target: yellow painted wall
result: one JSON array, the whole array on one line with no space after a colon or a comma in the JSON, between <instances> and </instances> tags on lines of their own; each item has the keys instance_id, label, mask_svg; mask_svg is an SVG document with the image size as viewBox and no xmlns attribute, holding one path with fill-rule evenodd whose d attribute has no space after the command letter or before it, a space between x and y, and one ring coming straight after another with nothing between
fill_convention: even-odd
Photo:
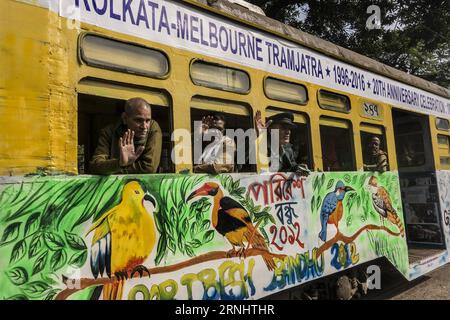
<instances>
[{"instance_id":1,"label":"yellow painted wall","mask_svg":"<svg viewBox=\"0 0 450 320\"><path fill-rule=\"evenodd\" d=\"M270 106L300 112L307 113L310 123L315 169L323 170L319 124L320 115L324 115L346 119L352 123L357 169L362 170L362 149L360 141L359 123L364 122L383 126L387 136L387 143L391 170L397 170L391 110L391 106L382 103L378 104L384 109L384 120L370 120L360 117L359 106L363 98L351 95L352 111L347 114L320 109L317 100L318 85L303 83L308 86L309 101L307 105L302 106L271 100L264 95L263 80L269 73L244 67L235 64L199 55L88 25L81 24L81 29L73 28L74 24L45 9L11 0L2 0L0 4L0 12L8 12L5 18L0 20L0 176L9 175L19 175L34 172L40 167L53 171L77 173L77 91L82 92L83 88L77 84L85 78L110 80L130 86L139 86L141 90L161 90L167 93L172 103L173 128L190 128L190 101L195 96L212 97L249 104L253 115L260 109L264 118L266 108ZM86 32L92 32L128 42L132 42L162 50L169 56L171 69L167 79L155 79L96 68L88 66L79 61L77 51L79 35ZM220 62L229 66L245 70L250 74L252 86L250 94L239 94L210 89L194 85L189 76L189 66L194 58L200 58L207 61ZM176 172L192 167L177 165ZM126 88L122 93L124 98L128 96ZM276 75L271 75L279 79L290 80Z\"/></svg>"}]
</instances>

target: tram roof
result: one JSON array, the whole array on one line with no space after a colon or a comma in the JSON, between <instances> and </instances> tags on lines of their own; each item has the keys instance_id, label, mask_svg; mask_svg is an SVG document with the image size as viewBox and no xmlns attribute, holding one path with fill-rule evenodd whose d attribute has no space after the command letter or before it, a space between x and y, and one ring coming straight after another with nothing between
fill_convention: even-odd
<instances>
[{"instance_id":1,"label":"tram roof","mask_svg":"<svg viewBox=\"0 0 450 320\"><path fill-rule=\"evenodd\" d=\"M199 6L206 7L230 17L237 19L250 26L257 27L267 32L275 34L289 39L301 45L312 49L344 62L387 77L413 86L438 95L450 100L450 90L418 77L399 70L370 58L307 33L273 19L247 9L237 4L232 3L226 0L182 0L185 2Z\"/></svg>"}]
</instances>

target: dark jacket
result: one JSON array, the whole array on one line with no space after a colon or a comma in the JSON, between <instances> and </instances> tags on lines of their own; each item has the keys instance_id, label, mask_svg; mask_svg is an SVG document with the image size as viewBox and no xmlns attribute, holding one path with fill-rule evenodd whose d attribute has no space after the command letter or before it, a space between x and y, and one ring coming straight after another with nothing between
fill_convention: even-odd
<instances>
[{"instance_id":1,"label":"dark jacket","mask_svg":"<svg viewBox=\"0 0 450 320\"><path fill-rule=\"evenodd\" d=\"M101 130L97 147L90 162L89 168L91 173L96 174L125 174L148 173L156 173L160 162L162 147L162 132L160 126L156 121L152 120L144 150L138 159L132 164L126 167L121 168L119 164L120 153L119 152L119 138L122 137L127 127L120 123L109 126Z\"/></svg>"},{"instance_id":2,"label":"dark jacket","mask_svg":"<svg viewBox=\"0 0 450 320\"><path fill-rule=\"evenodd\" d=\"M271 171L276 172L295 172L297 168L297 163L295 159L295 156L294 151L291 144L287 144L282 146L281 147L280 153L278 158L279 162L277 166L276 163L277 157L273 155L272 154L271 161Z\"/></svg>"}]
</instances>

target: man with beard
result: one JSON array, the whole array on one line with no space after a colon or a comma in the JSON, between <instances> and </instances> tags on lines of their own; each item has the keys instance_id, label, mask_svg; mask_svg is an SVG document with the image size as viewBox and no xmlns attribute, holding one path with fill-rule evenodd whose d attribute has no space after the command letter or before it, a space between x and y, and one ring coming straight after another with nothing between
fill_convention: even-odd
<instances>
[{"instance_id":1,"label":"man with beard","mask_svg":"<svg viewBox=\"0 0 450 320\"><path fill-rule=\"evenodd\" d=\"M370 141L369 148L369 153L366 158L368 164L364 164L364 171L375 171L384 172L389 170L388 166L388 162L387 153L380 149L381 142L379 138L375 136L373 136Z\"/></svg>"},{"instance_id":2,"label":"man with beard","mask_svg":"<svg viewBox=\"0 0 450 320\"><path fill-rule=\"evenodd\" d=\"M103 129L100 134L98 144L89 166L91 173L96 174L126 174L149 173L156 173L160 162L162 146L162 132L160 127L156 121L151 118L151 107L143 98L132 98L125 102L125 110L122 114L120 122L109 126Z\"/></svg>"}]
</instances>

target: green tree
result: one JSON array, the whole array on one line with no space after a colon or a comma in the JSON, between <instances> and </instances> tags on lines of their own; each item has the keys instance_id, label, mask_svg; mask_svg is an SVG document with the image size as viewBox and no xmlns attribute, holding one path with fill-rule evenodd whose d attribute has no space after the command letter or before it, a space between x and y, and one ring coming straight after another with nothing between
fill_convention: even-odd
<instances>
[{"instance_id":1,"label":"green tree","mask_svg":"<svg viewBox=\"0 0 450 320\"><path fill-rule=\"evenodd\" d=\"M250 0L250 2L259 6L265 11L266 15L270 17L331 42L372 58L393 67L418 76L448 88L450 84L450 24L450 0L331 0L327 1L319 0L301 0L297 1L269 0ZM371 14L367 14L367 8L371 5L376 5L380 7L382 29L366 29L366 23Z\"/></svg>"}]
</instances>

